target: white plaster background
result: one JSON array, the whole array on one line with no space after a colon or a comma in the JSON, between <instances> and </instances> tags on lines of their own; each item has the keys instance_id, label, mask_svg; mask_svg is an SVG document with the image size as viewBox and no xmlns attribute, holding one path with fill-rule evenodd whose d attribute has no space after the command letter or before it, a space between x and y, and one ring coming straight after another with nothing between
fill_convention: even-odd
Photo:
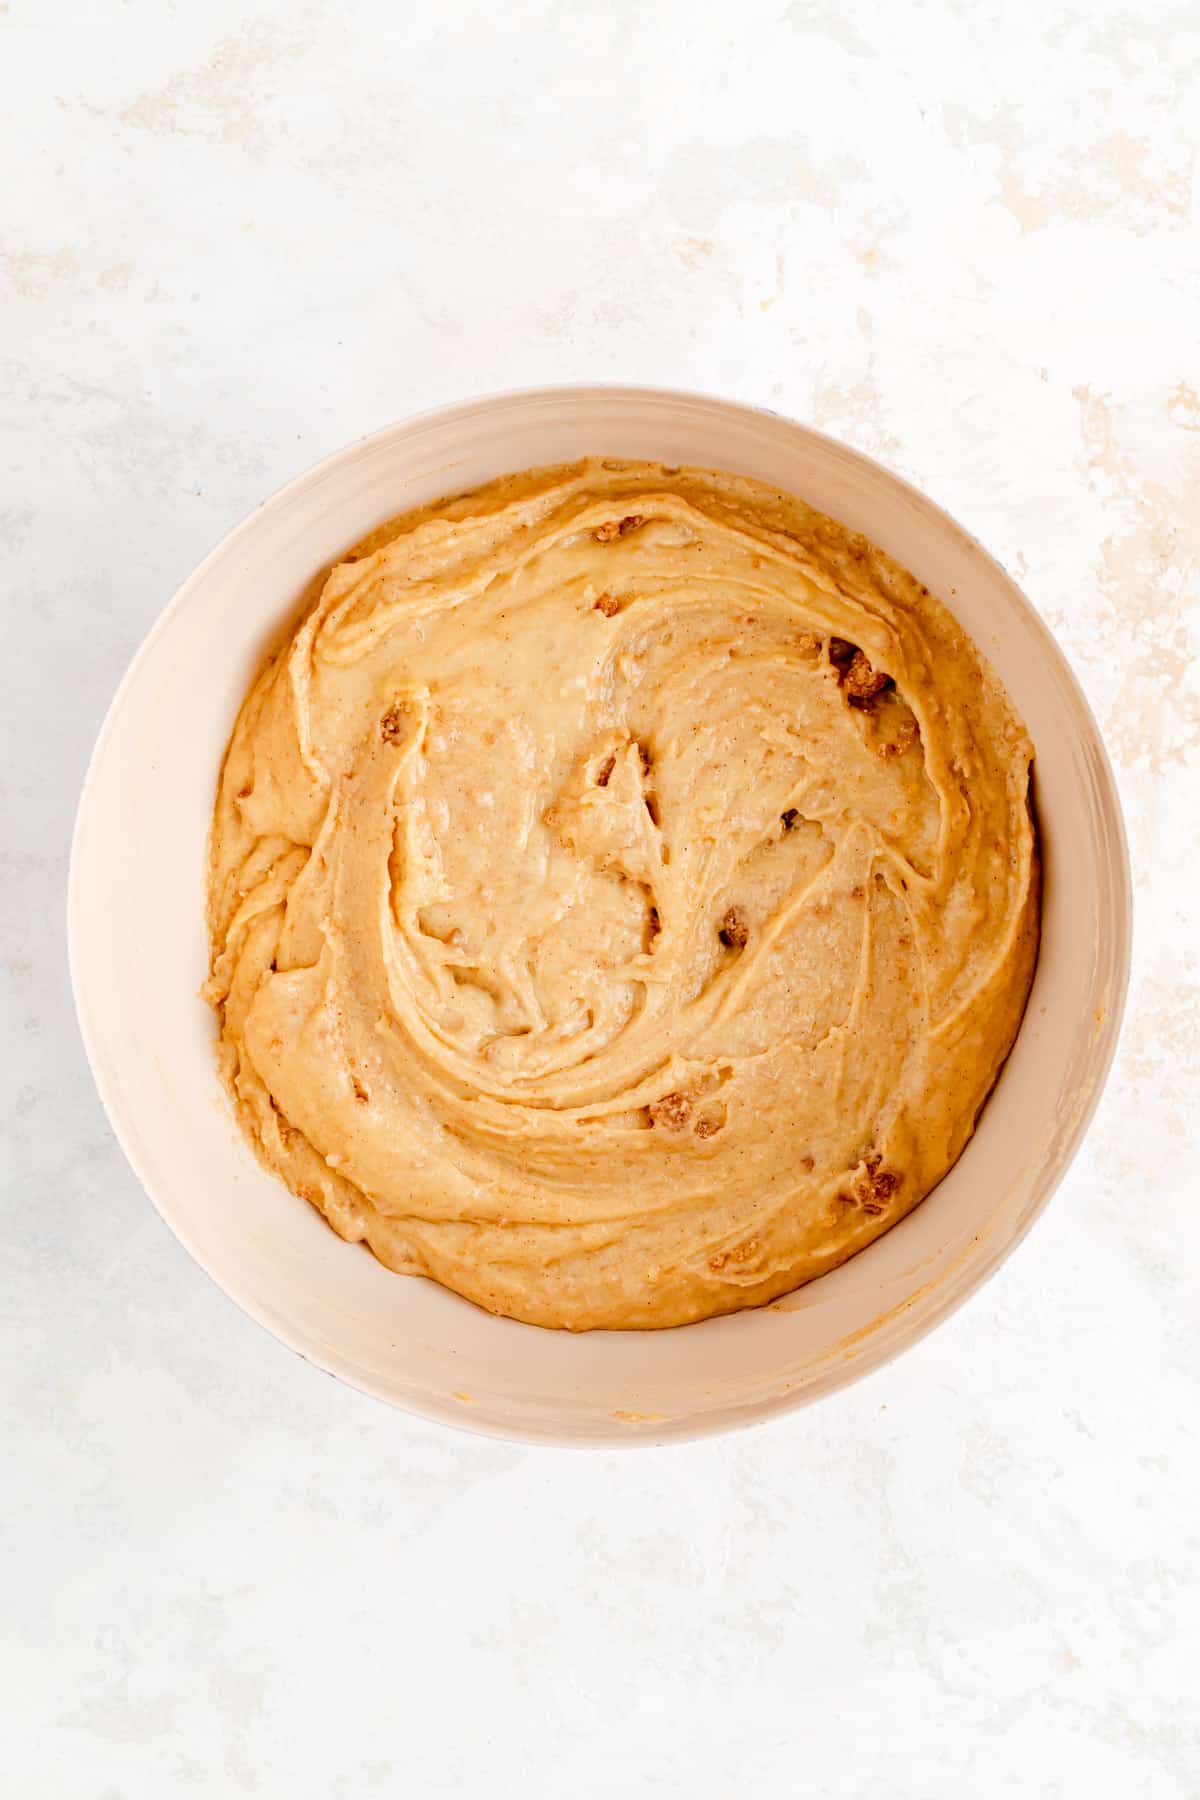
<instances>
[{"instance_id":1,"label":"white plaster background","mask_svg":"<svg viewBox=\"0 0 1200 1800\"><path fill-rule=\"evenodd\" d=\"M5 1147L0 1788L21 1799L511 1794L720 1797L754 1791L935 1800L1200 1795L1200 1000L1197 983L1200 792L1200 11L1185 3L890 0L453 4L9 0L0 10L3 618ZM242 514L303 466L398 415L494 388L583 377L686 385L773 405L875 454L941 500L1014 570L1072 655L1111 745L1130 824L1140 928L1129 1018L1114 1078L1084 1154L1033 1235L981 1297L901 1362L819 1408L731 1440L638 1453L559 1453L490 1443L404 1419L318 1375L245 1320L175 1246L113 1146L74 1028L61 939L68 834L87 753L120 671L177 583Z\"/></svg>"}]
</instances>

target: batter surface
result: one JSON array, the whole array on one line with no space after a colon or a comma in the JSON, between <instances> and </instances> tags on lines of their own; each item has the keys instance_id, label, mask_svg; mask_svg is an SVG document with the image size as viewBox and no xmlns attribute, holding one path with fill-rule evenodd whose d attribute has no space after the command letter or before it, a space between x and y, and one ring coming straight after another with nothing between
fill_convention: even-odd
<instances>
[{"instance_id":1,"label":"batter surface","mask_svg":"<svg viewBox=\"0 0 1200 1800\"><path fill-rule=\"evenodd\" d=\"M518 475L394 521L333 570L315 606L253 685L236 724L220 783L210 855L211 1001L220 1017L220 1066L258 1153L346 1239L365 1241L388 1268L431 1277L492 1311L568 1329L670 1326L766 1301L841 1263L914 1207L958 1158L1017 1032L1037 954L1038 864L1028 797L1031 745L997 680L941 603L868 542L783 494L731 474L592 460Z\"/></svg>"}]
</instances>

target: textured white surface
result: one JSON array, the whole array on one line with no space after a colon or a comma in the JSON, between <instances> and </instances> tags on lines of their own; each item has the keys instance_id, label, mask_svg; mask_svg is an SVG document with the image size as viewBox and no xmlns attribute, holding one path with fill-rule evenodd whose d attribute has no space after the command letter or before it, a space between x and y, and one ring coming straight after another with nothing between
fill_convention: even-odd
<instances>
[{"instance_id":1,"label":"textured white surface","mask_svg":"<svg viewBox=\"0 0 1200 1800\"><path fill-rule=\"evenodd\" d=\"M1192 4L744 4L728 17L676 0L641 7L163 4L16 0L0 9L0 73L12 171L0 200L5 681L3 728L6 1138L3 1653L4 1779L14 1794L100 1797L529 1792L722 1797L756 1786L834 1796L1193 1796L1200 1792L1200 1523L1200 1253L1197 569L1200 564L1200 25ZM967 1310L896 1365L822 1407L736 1439L623 1454L520 1450L409 1422L319 1376L240 1317L168 1237L113 1147L77 1044L60 929L68 832L88 748L123 664L173 588L232 522L299 467L391 417L480 390L581 377L688 385L776 406L876 454L946 504L1013 569L1073 657L1110 743L1128 812L1139 913L1134 988L1119 1064L1083 1157L1026 1245Z\"/></svg>"}]
</instances>

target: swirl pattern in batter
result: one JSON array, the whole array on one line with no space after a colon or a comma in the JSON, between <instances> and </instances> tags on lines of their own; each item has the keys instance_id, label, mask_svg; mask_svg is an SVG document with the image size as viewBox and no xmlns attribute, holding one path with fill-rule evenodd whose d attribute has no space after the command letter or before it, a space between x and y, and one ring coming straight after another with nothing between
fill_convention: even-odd
<instances>
[{"instance_id":1,"label":"swirl pattern in batter","mask_svg":"<svg viewBox=\"0 0 1200 1800\"><path fill-rule=\"evenodd\" d=\"M494 1312L567 1329L672 1326L769 1300L839 1264L912 1209L958 1158L1016 1034L1032 975L1038 935L1038 862L1029 799L1030 743L997 680L942 604L871 544L784 494L730 474L595 459L512 477L394 521L334 569L304 620L262 671L241 709L221 777L211 848L209 997L220 1016L220 1066L259 1154L345 1238L365 1241L388 1268L429 1276Z\"/></svg>"}]
</instances>

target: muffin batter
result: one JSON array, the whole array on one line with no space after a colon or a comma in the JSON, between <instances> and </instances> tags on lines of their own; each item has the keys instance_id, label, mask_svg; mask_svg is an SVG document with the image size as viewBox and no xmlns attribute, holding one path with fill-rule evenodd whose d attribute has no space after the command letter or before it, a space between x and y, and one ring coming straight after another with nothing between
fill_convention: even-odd
<instances>
[{"instance_id":1,"label":"muffin batter","mask_svg":"<svg viewBox=\"0 0 1200 1800\"><path fill-rule=\"evenodd\" d=\"M766 1301L834 1267L889 1228L935 1185L960 1155L1018 1029L1036 957L1039 879L1028 793L1031 744L994 676L940 602L867 541L777 491L729 474L594 460L515 476L393 522L332 571L316 604L257 679L241 710L222 772L211 845L209 998L220 1016L220 1066L258 1153L346 1239L363 1240L390 1269L429 1276L494 1312L567 1329L670 1326Z\"/></svg>"}]
</instances>

